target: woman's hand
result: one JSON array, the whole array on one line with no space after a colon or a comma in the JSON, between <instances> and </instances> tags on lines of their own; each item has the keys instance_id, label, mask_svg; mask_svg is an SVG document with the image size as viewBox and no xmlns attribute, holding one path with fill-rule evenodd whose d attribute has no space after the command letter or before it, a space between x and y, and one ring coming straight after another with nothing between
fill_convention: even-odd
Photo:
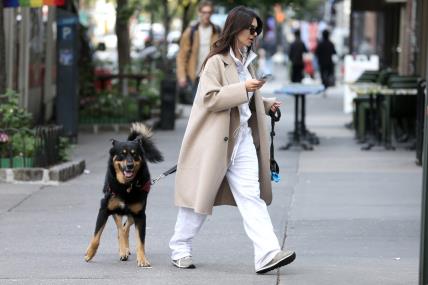
<instances>
[{"instance_id":1,"label":"woman's hand","mask_svg":"<svg viewBox=\"0 0 428 285\"><path fill-rule=\"evenodd\" d=\"M272 112L276 112L277 109L281 106L282 102L278 101L275 101L271 107L270 109Z\"/></svg>"},{"instance_id":2,"label":"woman's hand","mask_svg":"<svg viewBox=\"0 0 428 285\"><path fill-rule=\"evenodd\" d=\"M264 85L265 81L261 80L253 79L248 79L250 80L246 80L245 83L246 91L249 92L254 92L259 89Z\"/></svg>"},{"instance_id":3,"label":"woman's hand","mask_svg":"<svg viewBox=\"0 0 428 285\"><path fill-rule=\"evenodd\" d=\"M179 87L183 88L187 86L187 80L185 79L179 79L178 81Z\"/></svg>"}]
</instances>

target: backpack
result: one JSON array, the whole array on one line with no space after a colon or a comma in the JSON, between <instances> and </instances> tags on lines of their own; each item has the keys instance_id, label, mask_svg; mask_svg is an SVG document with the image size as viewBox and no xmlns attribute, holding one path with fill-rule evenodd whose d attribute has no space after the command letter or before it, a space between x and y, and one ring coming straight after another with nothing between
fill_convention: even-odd
<instances>
[{"instance_id":1,"label":"backpack","mask_svg":"<svg viewBox=\"0 0 428 285\"><path fill-rule=\"evenodd\" d=\"M184 89L180 89L179 92L179 99L182 104L188 105L192 105L193 103L194 98L194 94L193 94L195 90L192 82L188 78L188 83L186 87ZM199 22L191 26L190 39L190 47L187 54L187 61L189 60L192 52L194 37L195 32L198 30L199 26ZM211 24L214 28L214 33L219 33L221 32L221 28L217 25L215 24Z\"/></svg>"},{"instance_id":2,"label":"backpack","mask_svg":"<svg viewBox=\"0 0 428 285\"><path fill-rule=\"evenodd\" d=\"M188 54L189 58L192 51L193 44L194 38L194 34L199 27L199 22L191 26L190 41L190 48ZM218 35L221 31L221 28L217 25L212 23L211 25L214 27L214 33L218 33Z\"/></svg>"}]
</instances>

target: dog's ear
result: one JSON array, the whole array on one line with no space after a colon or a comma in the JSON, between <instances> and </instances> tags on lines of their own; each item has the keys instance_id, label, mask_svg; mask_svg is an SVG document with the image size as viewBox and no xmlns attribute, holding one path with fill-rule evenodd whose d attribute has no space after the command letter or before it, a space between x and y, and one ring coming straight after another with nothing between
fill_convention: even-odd
<instances>
[{"instance_id":1,"label":"dog's ear","mask_svg":"<svg viewBox=\"0 0 428 285\"><path fill-rule=\"evenodd\" d=\"M115 151L114 147L117 142L118 141L114 139L110 139L110 140L112 144L112 146L109 151L109 153L112 157L114 154L114 149Z\"/></svg>"},{"instance_id":2,"label":"dog's ear","mask_svg":"<svg viewBox=\"0 0 428 285\"><path fill-rule=\"evenodd\" d=\"M150 139L145 138L141 139L142 138L138 139L139 144L142 149L146 159L150 162L154 163L163 161L163 157L159 150L158 150Z\"/></svg>"}]
</instances>

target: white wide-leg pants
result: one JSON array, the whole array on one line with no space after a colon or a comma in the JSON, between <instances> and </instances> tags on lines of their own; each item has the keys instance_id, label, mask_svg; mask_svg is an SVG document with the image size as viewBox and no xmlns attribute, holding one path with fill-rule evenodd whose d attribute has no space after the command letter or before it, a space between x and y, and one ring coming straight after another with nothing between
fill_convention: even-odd
<instances>
[{"instance_id":1,"label":"white wide-leg pants","mask_svg":"<svg viewBox=\"0 0 428 285\"><path fill-rule=\"evenodd\" d=\"M242 217L245 231L248 236L252 241L254 246L255 264L256 270L268 263L280 250L279 242L274 232L272 224L267 208L266 204L260 197L260 192L257 154L254 146L250 127L241 128L237 141L230 166L227 171L226 175L229 185ZM174 234L169 243L172 253L173 260L192 255L192 241L195 235L197 234L205 220L207 215L196 213L192 209L179 207L178 214Z\"/></svg>"}]
</instances>

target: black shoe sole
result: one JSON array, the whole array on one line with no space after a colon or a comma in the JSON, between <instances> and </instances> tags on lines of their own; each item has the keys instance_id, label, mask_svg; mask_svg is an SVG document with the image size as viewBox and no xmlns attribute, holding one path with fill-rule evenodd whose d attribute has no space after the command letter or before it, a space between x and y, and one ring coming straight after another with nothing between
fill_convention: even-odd
<instances>
[{"instance_id":1,"label":"black shoe sole","mask_svg":"<svg viewBox=\"0 0 428 285\"><path fill-rule=\"evenodd\" d=\"M270 271L278 268L289 264L294 261L296 257L296 253L294 253L288 257L284 259L279 261L278 263L271 265L271 266L264 269L260 270L255 273L259 274L262 274L266 273Z\"/></svg>"}]
</instances>

